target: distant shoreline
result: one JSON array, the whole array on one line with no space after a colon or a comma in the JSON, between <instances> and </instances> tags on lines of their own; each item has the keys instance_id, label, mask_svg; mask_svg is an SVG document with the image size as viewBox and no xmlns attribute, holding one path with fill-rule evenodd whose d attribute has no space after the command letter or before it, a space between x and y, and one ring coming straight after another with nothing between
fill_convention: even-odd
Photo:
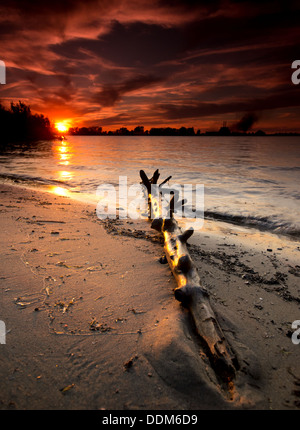
<instances>
[{"instance_id":1,"label":"distant shoreline","mask_svg":"<svg viewBox=\"0 0 300 430\"><path fill-rule=\"evenodd\" d=\"M127 127L123 126L116 130L103 130L103 126L77 127L70 127L66 134L73 135L103 135L132 136L189 136L187 137L196 136L253 136L299 136L300 133L296 132L278 132L268 133L260 129L252 132L252 127L253 123L244 122L240 121L239 123L228 127L225 122L218 130L206 131L202 134L200 128L195 131L194 127L181 126L180 128L170 127L153 127L148 130L142 125L137 126L130 131Z\"/></svg>"},{"instance_id":2,"label":"distant shoreline","mask_svg":"<svg viewBox=\"0 0 300 430\"><path fill-rule=\"evenodd\" d=\"M128 131L128 133L122 133L117 130L115 131L103 131L98 133L96 132L69 132L64 135L67 136L69 135L74 136L139 136L156 137L160 136L187 137L208 137L212 136L221 137L265 137L291 137L300 136L300 133L294 132L289 132L285 133L283 132L271 133L261 132L263 131L244 133L237 133L233 132L228 134L223 134L219 132L215 131L210 132L189 134L173 133L161 133L153 134L149 132L142 133L134 133L134 131Z\"/></svg>"}]
</instances>

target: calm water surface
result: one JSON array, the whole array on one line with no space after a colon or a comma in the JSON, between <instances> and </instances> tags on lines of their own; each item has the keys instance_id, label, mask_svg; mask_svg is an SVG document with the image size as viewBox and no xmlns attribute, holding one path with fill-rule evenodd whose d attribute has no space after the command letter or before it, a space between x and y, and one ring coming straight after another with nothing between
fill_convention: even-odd
<instances>
[{"instance_id":1,"label":"calm water surface","mask_svg":"<svg viewBox=\"0 0 300 430\"><path fill-rule=\"evenodd\" d=\"M77 196L83 196L93 201L97 201L96 188L103 183L118 185L119 176L127 176L129 185L140 182L139 170L144 169L149 176L159 167L162 180L172 174L171 184L204 184L205 196L205 211L207 217L284 234L297 239L300 235L300 137L206 137L94 136L68 136L65 141L44 142L33 148L13 148L0 155L0 176L6 178L42 185L50 185L63 193L65 189Z\"/></svg>"}]
</instances>

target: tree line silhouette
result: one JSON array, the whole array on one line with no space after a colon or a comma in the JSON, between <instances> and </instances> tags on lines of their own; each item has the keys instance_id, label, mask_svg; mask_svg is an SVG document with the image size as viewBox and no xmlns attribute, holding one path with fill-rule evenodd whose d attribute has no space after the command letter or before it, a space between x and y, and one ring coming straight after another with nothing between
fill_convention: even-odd
<instances>
[{"instance_id":1,"label":"tree line silhouette","mask_svg":"<svg viewBox=\"0 0 300 430\"><path fill-rule=\"evenodd\" d=\"M51 139L55 136L49 119L42 114L32 114L30 106L20 101L16 103L11 102L10 108L5 108L0 102L0 132L1 140L0 146L3 147L8 143L28 141L45 140Z\"/></svg>"},{"instance_id":2,"label":"tree line silhouette","mask_svg":"<svg viewBox=\"0 0 300 430\"><path fill-rule=\"evenodd\" d=\"M226 126L221 126L217 131L206 131L202 133L199 129L195 132L194 127L184 127L176 128L166 127L152 128L149 130L145 130L143 126L138 126L131 130L125 127L122 127L116 130L112 131L103 130L101 126L93 126L91 127L73 127L69 129L67 133L68 135L89 136L111 136L109 135L118 136L299 136L299 133L295 132L283 132L267 133L262 130L252 131L234 128L232 129Z\"/></svg>"},{"instance_id":3,"label":"tree line silhouette","mask_svg":"<svg viewBox=\"0 0 300 430\"><path fill-rule=\"evenodd\" d=\"M36 142L40 140L50 140L57 137L57 132L51 124L49 119L42 114L32 114L30 106L20 101L16 103L11 102L10 108L6 108L0 102L0 148L5 148L8 143L24 142L28 145L32 142ZM144 126L140 125L131 130L126 127L122 127L113 131L105 131L101 126L81 127L73 127L68 130L67 135L92 135L141 136L237 136L241 135L258 136L263 136L267 134L261 130L252 133L249 129L256 120L255 116L247 114L240 121L230 128L226 126L226 121L218 131L207 131L203 133L199 130L195 131L194 127L183 127L178 128L164 127L151 128L150 130L145 130ZM274 133L273 135L299 135L299 133Z\"/></svg>"},{"instance_id":4,"label":"tree line silhouette","mask_svg":"<svg viewBox=\"0 0 300 430\"><path fill-rule=\"evenodd\" d=\"M145 130L143 126L138 126L131 130L125 127L122 127L114 131L105 131L100 127L93 126L91 127L74 127L69 129L68 134L73 135L106 135L129 136L186 136L194 136L200 133L199 129L196 133L193 127L188 128L184 127L180 127L179 129L175 128L168 127L152 128L149 130Z\"/></svg>"}]
</instances>

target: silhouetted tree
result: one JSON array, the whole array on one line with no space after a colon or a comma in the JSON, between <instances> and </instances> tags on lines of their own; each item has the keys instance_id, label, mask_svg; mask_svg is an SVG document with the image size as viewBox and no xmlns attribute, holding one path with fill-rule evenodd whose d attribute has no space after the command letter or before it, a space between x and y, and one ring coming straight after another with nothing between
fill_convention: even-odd
<instances>
[{"instance_id":1,"label":"silhouetted tree","mask_svg":"<svg viewBox=\"0 0 300 430\"><path fill-rule=\"evenodd\" d=\"M28 141L45 140L52 139L54 136L52 128L49 119L40 114L32 114L30 107L20 101L15 104L12 102L9 110L0 104L0 125L1 147L5 146L8 142L25 141L30 142Z\"/></svg>"},{"instance_id":2,"label":"silhouetted tree","mask_svg":"<svg viewBox=\"0 0 300 430\"><path fill-rule=\"evenodd\" d=\"M133 132L134 135L143 135L145 134L144 127L145 126L139 126L135 127L135 128Z\"/></svg>"}]
</instances>

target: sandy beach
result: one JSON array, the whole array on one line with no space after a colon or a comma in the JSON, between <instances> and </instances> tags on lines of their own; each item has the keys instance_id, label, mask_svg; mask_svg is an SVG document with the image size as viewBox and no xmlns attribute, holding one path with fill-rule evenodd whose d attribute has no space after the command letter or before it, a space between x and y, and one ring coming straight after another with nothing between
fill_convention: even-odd
<instances>
[{"instance_id":1,"label":"sandy beach","mask_svg":"<svg viewBox=\"0 0 300 430\"><path fill-rule=\"evenodd\" d=\"M194 331L188 312L175 300L173 292L176 285L168 265L160 262L164 248L158 235L145 220L101 221L97 218L94 206L36 189L28 189L2 183L0 208L1 228L0 320L6 325L6 344L0 344L0 409L93 409L116 410L300 409L300 346L292 342L292 322L300 319L299 301L300 249L299 242L289 242L274 235L254 232L250 235L245 230L207 221L203 230L191 237L189 249L203 283L209 291L212 306L228 341L236 355L239 367L234 382L229 386L220 381L211 366Z\"/></svg>"}]
</instances>

